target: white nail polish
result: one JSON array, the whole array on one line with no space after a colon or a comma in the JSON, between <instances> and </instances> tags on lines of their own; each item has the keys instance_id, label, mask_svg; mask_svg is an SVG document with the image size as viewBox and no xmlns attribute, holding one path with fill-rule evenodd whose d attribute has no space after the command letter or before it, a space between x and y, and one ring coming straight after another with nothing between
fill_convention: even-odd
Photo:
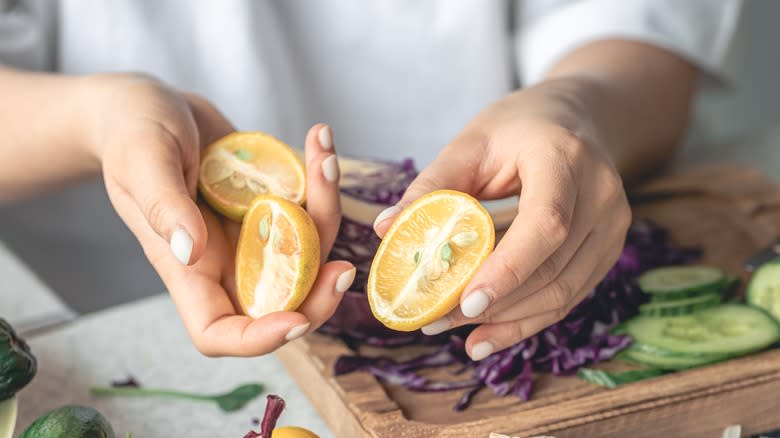
<instances>
[{"instance_id":1,"label":"white nail polish","mask_svg":"<svg viewBox=\"0 0 780 438\"><path fill-rule=\"evenodd\" d=\"M337 182L339 178L340 172L338 161L336 155L329 155L322 163L322 172L324 177L328 182L333 183Z\"/></svg>"},{"instance_id":2,"label":"white nail polish","mask_svg":"<svg viewBox=\"0 0 780 438\"><path fill-rule=\"evenodd\" d=\"M333 145L331 129L330 127L326 125L319 130L318 134L318 138L320 145L323 150L328 151L332 149Z\"/></svg>"},{"instance_id":3,"label":"white nail polish","mask_svg":"<svg viewBox=\"0 0 780 438\"><path fill-rule=\"evenodd\" d=\"M170 247L173 254L180 263L184 265L188 265L190 260L193 246L192 238L189 235L184 229L180 228L173 232L170 241Z\"/></svg>"},{"instance_id":4,"label":"white nail polish","mask_svg":"<svg viewBox=\"0 0 780 438\"><path fill-rule=\"evenodd\" d=\"M478 289L469 294L462 302L460 307L463 315L469 318L475 318L484 312L488 306L490 302L489 296L484 289Z\"/></svg>"},{"instance_id":5,"label":"white nail polish","mask_svg":"<svg viewBox=\"0 0 780 438\"><path fill-rule=\"evenodd\" d=\"M289 342L302 336L306 333L310 326L309 322L302 324L298 325L291 328L285 337L285 340Z\"/></svg>"},{"instance_id":6,"label":"white nail polish","mask_svg":"<svg viewBox=\"0 0 780 438\"><path fill-rule=\"evenodd\" d=\"M351 286L354 280L356 273L356 269L354 267L340 274L337 279L335 287L336 292L343 293Z\"/></svg>"},{"instance_id":7,"label":"white nail polish","mask_svg":"<svg viewBox=\"0 0 780 438\"><path fill-rule=\"evenodd\" d=\"M451 325L449 319L450 318L445 317L423 327L422 327L421 331L426 335L430 336L439 334L449 329Z\"/></svg>"},{"instance_id":8,"label":"white nail polish","mask_svg":"<svg viewBox=\"0 0 780 438\"><path fill-rule=\"evenodd\" d=\"M473 361L479 361L487 357L493 353L494 349L493 345L489 341L484 341L474 345L471 349L470 356Z\"/></svg>"},{"instance_id":9,"label":"white nail polish","mask_svg":"<svg viewBox=\"0 0 780 438\"><path fill-rule=\"evenodd\" d=\"M398 214L402 210L401 206L396 205L391 207L387 208L378 214L373 224L374 228L385 220Z\"/></svg>"}]
</instances>

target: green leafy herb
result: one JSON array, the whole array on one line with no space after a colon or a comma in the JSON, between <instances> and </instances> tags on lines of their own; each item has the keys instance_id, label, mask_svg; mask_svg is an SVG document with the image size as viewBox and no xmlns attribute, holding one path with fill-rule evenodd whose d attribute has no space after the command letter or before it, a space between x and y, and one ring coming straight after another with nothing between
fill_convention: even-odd
<instances>
[{"instance_id":1,"label":"green leafy herb","mask_svg":"<svg viewBox=\"0 0 780 438\"><path fill-rule=\"evenodd\" d=\"M665 374L667 371L652 368L626 371L620 372L611 372L583 367L577 371L577 376L583 380L601 386L608 388L614 388L620 385L659 376Z\"/></svg>"},{"instance_id":2,"label":"green leafy herb","mask_svg":"<svg viewBox=\"0 0 780 438\"><path fill-rule=\"evenodd\" d=\"M420 251L416 251L414 255L414 262L416 266L419 262L421 255Z\"/></svg>"},{"instance_id":3,"label":"green leafy herb","mask_svg":"<svg viewBox=\"0 0 780 438\"><path fill-rule=\"evenodd\" d=\"M249 151L245 149L241 148L238 148L234 153L240 160L244 161L248 161L252 159L253 158L253 154Z\"/></svg>"},{"instance_id":4,"label":"green leafy herb","mask_svg":"<svg viewBox=\"0 0 780 438\"><path fill-rule=\"evenodd\" d=\"M231 391L223 394L217 394L213 395L189 393L175 390L123 387L112 388L110 387L94 387L89 390L93 395L143 397L165 397L185 399L199 401L215 402L224 412L232 412L240 409L263 392L264 388L262 384L254 383L239 386Z\"/></svg>"}]
</instances>

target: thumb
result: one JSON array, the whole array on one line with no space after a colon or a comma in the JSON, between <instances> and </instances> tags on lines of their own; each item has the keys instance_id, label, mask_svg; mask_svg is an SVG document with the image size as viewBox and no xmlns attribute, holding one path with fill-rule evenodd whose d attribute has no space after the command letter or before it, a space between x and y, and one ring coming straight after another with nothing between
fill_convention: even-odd
<instances>
[{"instance_id":1,"label":"thumb","mask_svg":"<svg viewBox=\"0 0 780 438\"><path fill-rule=\"evenodd\" d=\"M205 247L207 236L205 223L194 201L194 194L189 190L185 181L184 162L178 149L161 141L158 147L150 148L148 155L144 156L144 164L135 166L130 178L125 187L149 225L156 233L168 242L172 253L177 260L184 265L192 264L199 259Z\"/></svg>"},{"instance_id":2,"label":"thumb","mask_svg":"<svg viewBox=\"0 0 780 438\"><path fill-rule=\"evenodd\" d=\"M183 94L192 116L178 124L176 131L170 131L170 135L151 140L157 144L149 149L149 156L133 155L144 162L130 168L137 168L126 187L129 193L153 230L169 243L171 253L183 265L192 264L199 260L205 249L207 237L206 225L196 203L200 148L235 130L220 112L203 98L192 94Z\"/></svg>"},{"instance_id":3,"label":"thumb","mask_svg":"<svg viewBox=\"0 0 780 438\"><path fill-rule=\"evenodd\" d=\"M458 140L445 147L431 164L421 171L408 187L400 201L394 206L388 208L377 215L374 224L374 229L379 236L383 236L403 209L420 197L435 190L446 189L456 190L473 194L481 165L481 160L478 146L467 140Z\"/></svg>"}]
</instances>

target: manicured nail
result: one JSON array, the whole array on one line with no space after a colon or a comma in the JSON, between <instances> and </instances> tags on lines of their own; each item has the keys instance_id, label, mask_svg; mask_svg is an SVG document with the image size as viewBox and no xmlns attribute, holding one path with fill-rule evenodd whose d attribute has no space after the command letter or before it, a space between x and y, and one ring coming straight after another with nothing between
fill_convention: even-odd
<instances>
[{"instance_id":1,"label":"manicured nail","mask_svg":"<svg viewBox=\"0 0 780 438\"><path fill-rule=\"evenodd\" d=\"M333 183L337 182L339 178L340 171L338 161L336 155L331 155L322 161L322 172L324 177L328 182Z\"/></svg>"},{"instance_id":2,"label":"manicured nail","mask_svg":"<svg viewBox=\"0 0 780 438\"><path fill-rule=\"evenodd\" d=\"M326 125L319 130L318 134L318 138L320 145L323 150L328 151L333 147L332 135L330 127Z\"/></svg>"},{"instance_id":3,"label":"manicured nail","mask_svg":"<svg viewBox=\"0 0 780 438\"><path fill-rule=\"evenodd\" d=\"M439 334L449 329L451 325L449 319L445 317L423 327L422 327L421 331L426 335L430 336Z\"/></svg>"},{"instance_id":4,"label":"manicured nail","mask_svg":"<svg viewBox=\"0 0 780 438\"><path fill-rule=\"evenodd\" d=\"M479 361L485 358L493 353L494 349L493 345L489 341L484 341L474 345L471 349L470 357L474 361Z\"/></svg>"},{"instance_id":5,"label":"manicured nail","mask_svg":"<svg viewBox=\"0 0 780 438\"><path fill-rule=\"evenodd\" d=\"M489 295L485 289L478 289L469 294L463 301L461 304L461 311L463 315L469 318L475 318L484 312L490 303Z\"/></svg>"},{"instance_id":6,"label":"manicured nail","mask_svg":"<svg viewBox=\"0 0 780 438\"><path fill-rule=\"evenodd\" d=\"M285 340L289 342L302 336L306 333L310 326L309 322L302 324L298 325L291 328L285 337Z\"/></svg>"},{"instance_id":7,"label":"manicured nail","mask_svg":"<svg viewBox=\"0 0 780 438\"><path fill-rule=\"evenodd\" d=\"M335 288L337 292L342 293L346 291L352 284L354 280L356 273L356 268L354 267L340 274L337 279Z\"/></svg>"},{"instance_id":8,"label":"manicured nail","mask_svg":"<svg viewBox=\"0 0 780 438\"><path fill-rule=\"evenodd\" d=\"M391 207L387 208L378 214L373 224L374 228L385 220L398 214L402 210L401 206L396 205Z\"/></svg>"},{"instance_id":9,"label":"manicured nail","mask_svg":"<svg viewBox=\"0 0 780 438\"><path fill-rule=\"evenodd\" d=\"M170 242L170 247L173 254L180 263L184 265L188 265L191 256L193 245L192 239L184 229L180 228L173 232Z\"/></svg>"}]
</instances>

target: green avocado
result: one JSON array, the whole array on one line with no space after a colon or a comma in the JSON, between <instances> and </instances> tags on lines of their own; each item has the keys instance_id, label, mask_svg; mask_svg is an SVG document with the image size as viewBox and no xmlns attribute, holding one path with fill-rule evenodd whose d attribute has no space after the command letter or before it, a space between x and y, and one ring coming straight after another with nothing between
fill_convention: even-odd
<instances>
[{"instance_id":1,"label":"green avocado","mask_svg":"<svg viewBox=\"0 0 780 438\"><path fill-rule=\"evenodd\" d=\"M14 331L8 322L0 317L0 401L10 398L30 382L36 373L37 367L37 363L35 358L30 351L29 347Z\"/></svg>"},{"instance_id":2,"label":"green avocado","mask_svg":"<svg viewBox=\"0 0 780 438\"><path fill-rule=\"evenodd\" d=\"M58 408L47 413L37 419L21 434L19 438L117 438L108 420L99 412L92 408L74 405L69 405Z\"/></svg>"}]
</instances>

